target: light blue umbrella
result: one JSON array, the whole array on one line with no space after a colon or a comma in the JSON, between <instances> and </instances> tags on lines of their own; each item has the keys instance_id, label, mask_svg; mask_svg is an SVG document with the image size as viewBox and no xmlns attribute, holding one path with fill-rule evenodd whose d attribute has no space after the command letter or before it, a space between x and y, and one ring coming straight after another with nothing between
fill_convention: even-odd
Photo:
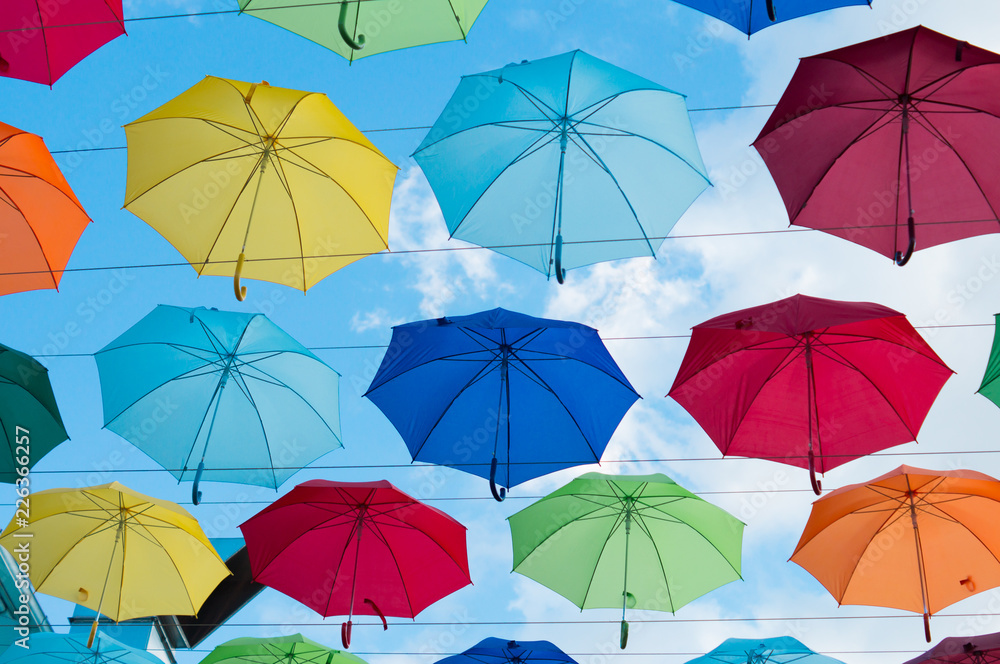
<instances>
[{"instance_id":1,"label":"light blue umbrella","mask_svg":"<svg viewBox=\"0 0 1000 664\"><path fill-rule=\"evenodd\" d=\"M764 639L747 639L729 638L719 646L705 655L689 660L688 664L845 664L839 660L815 653L793 637L784 636Z\"/></svg>"},{"instance_id":2,"label":"light blue umbrella","mask_svg":"<svg viewBox=\"0 0 1000 664\"><path fill-rule=\"evenodd\" d=\"M580 51L573 52L463 77L453 96L414 155L437 197L451 236L492 249L562 281L564 270L625 257L652 256L685 210L709 184L682 95Z\"/></svg>"},{"instance_id":3,"label":"light blue umbrella","mask_svg":"<svg viewBox=\"0 0 1000 664\"><path fill-rule=\"evenodd\" d=\"M276 488L298 470L329 451L342 447L338 403L339 374L261 314L232 313L202 308L191 309L161 305L96 354L102 390L105 427L129 440L181 481L194 479L193 502L198 505L198 481L203 478Z\"/></svg>"},{"instance_id":4,"label":"light blue umbrella","mask_svg":"<svg viewBox=\"0 0 1000 664\"><path fill-rule=\"evenodd\" d=\"M776 23L840 7L864 5L870 6L873 0L674 0L677 2L719 19L733 26L748 35Z\"/></svg>"},{"instance_id":5,"label":"light blue umbrella","mask_svg":"<svg viewBox=\"0 0 1000 664\"><path fill-rule=\"evenodd\" d=\"M148 652L127 646L105 635L98 633L93 644L93 649L86 646L86 637L79 635L60 634L49 632L39 632L30 635L27 648L14 644L8 647L0 657L0 664L163 664L163 662Z\"/></svg>"}]
</instances>

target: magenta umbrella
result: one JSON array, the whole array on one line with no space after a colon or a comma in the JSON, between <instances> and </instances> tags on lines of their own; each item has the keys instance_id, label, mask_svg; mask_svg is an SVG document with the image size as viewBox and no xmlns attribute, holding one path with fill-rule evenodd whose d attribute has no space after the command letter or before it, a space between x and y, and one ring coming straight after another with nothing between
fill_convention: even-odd
<instances>
[{"instance_id":1,"label":"magenta umbrella","mask_svg":"<svg viewBox=\"0 0 1000 664\"><path fill-rule=\"evenodd\" d=\"M999 232L1000 180L994 174L1000 146L1000 56L921 26L801 60L790 84L753 145L762 156L784 200L791 223L827 232L877 251L904 265L913 251L968 237Z\"/></svg>"},{"instance_id":2,"label":"magenta umbrella","mask_svg":"<svg viewBox=\"0 0 1000 664\"><path fill-rule=\"evenodd\" d=\"M995 664L1000 663L1000 632L983 635L945 638L931 649L921 655L906 662L903 664Z\"/></svg>"},{"instance_id":3,"label":"magenta umbrella","mask_svg":"<svg viewBox=\"0 0 1000 664\"><path fill-rule=\"evenodd\" d=\"M4 0L0 5L0 31L4 37L0 44L0 75L44 84L51 85L76 64L106 43L125 33L121 0Z\"/></svg>"}]
</instances>

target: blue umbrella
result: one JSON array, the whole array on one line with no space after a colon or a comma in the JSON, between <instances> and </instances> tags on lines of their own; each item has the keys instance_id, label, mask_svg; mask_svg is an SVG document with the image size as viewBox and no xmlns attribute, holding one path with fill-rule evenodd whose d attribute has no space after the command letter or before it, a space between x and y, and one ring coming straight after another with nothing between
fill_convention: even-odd
<instances>
[{"instance_id":1,"label":"blue umbrella","mask_svg":"<svg viewBox=\"0 0 1000 664\"><path fill-rule=\"evenodd\" d=\"M49 632L39 632L31 635L26 648L15 644L8 647L0 657L0 664L163 664L163 662L148 652L125 645L103 634L98 633L93 644L93 649L86 646L86 637L79 635L60 634Z\"/></svg>"},{"instance_id":2,"label":"blue umbrella","mask_svg":"<svg viewBox=\"0 0 1000 664\"><path fill-rule=\"evenodd\" d=\"M578 50L573 52L464 77L445 108L414 155L432 187L452 236L492 249L562 281L563 270L621 258L652 255L686 209L709 184L686 109L684 96Z\"/></svg>"},{"instance_id":3,"label":"blue umbrella","mask_svg":"<svg viewBox=\"0 0 1000 664\"><path fill-rule=\"evenodd\" d=\"M863 5L871 6L872 0L674 0L677 2L719 19L733 26L748 35L776 23L840 7Z\"/></svg>"},{"instance_id":4,"label":"blue umbrella","mask_svg":"<svg viewBox=\"0 0 1000 664\"><path fill-rule=\"evenodd\" d=\"M502 500L506 492L495 483L509 487L560 469L598 461L620 421L638 397L594 329L577 323L536 318L498 308L470 315L427 320L395 326L389 347L366 394L396 427L414 459L450 466L489 479L495 499Z\"/></svg>"},{"instance_id":5,"label":"blue umbrella","mask_svg":"<svg viewBox=\"0 0 1000 664\"><path fill-rule=\"evenodd\" d=\"M541 664L545 663L566 664L577 664L575 660L548 641L526 641L518 642L499 638L491 637L483 640L474 646L457 655L438 660L436 664Z\"/></svg>"},{"instance_id":6,"label":"blue umbrella","mask_svg":"<svg viewBox=\"0 0 1000 664\"><path fill-rule=\"evenodd\" d=\"M831 664L844 664L839 660L815 653L796 639L787 636L762 639L747 639L729 638L719 646L705 655L689 660L688 664Z\"/></svg>"},{"instance_id":7,"label":"blue umbrella","mask_svg":"<svg viewBox=\"0 0 1000 664\"><path fill-rule=\"evenodd\" d=\"M275 488L315 458L341 447L338 396L339 374L261 314L232 313L202 308L191 309L161 305L96 354L102 390L105 427L129 440L181 481L194 479L193 502L198 505L200 478Z\"/></svg>"}]
</instances>

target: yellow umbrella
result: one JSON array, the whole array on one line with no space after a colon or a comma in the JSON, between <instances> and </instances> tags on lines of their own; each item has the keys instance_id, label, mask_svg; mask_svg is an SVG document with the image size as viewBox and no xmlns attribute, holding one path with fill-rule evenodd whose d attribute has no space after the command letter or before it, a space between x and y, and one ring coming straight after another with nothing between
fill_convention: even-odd
<instances>
[{"instance_id":1,"label":"yellow umbrella","mask_svg":"<svg viewBox=\"0 0 1000 664\"><path fill-rule=\"evenodd\" d=\"M242 300L246 291L238 284L241 271L252 278L288 285L304 291L341 267L387 247L390 200L397 169L324 95L218 78L209 76L166 104L124 127L129 151L125 207L151 225L182 253L199 274L227 275L236 272L236 296Z\"/></svg>"},{"instance_id":2,"label":"yellow umbrella","mask_svg":"<svg viewBox=\"0 0 1000 664\"><path fill-rule=\"evenodd\" d=\"M29 508L20 510L0 536L0 544L27 567L30 580L36 591L73 601L117 621L155 615L195 615L210 593L230 572L192 515L175 503L146 496L114 482L106 485L74 489L57 488L33 493L23 500ZM92 641L97 624L96 619L90 635Z\"/></svg>"}]
</instances>

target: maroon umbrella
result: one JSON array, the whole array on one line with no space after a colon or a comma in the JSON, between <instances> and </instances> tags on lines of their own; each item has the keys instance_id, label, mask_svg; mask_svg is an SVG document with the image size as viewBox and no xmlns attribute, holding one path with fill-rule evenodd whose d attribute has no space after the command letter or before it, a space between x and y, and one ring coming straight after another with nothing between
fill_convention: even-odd
<instances>
[{"instance_id":1,"label":"maroon umbrella","mask_svg":"<svg viewBox=\"0 0 1000 664\"><path fill-rule=\"evenodd\" d=\"M378 615L386 625L384 615L412 618L433 602L471 583L468 566L465 527L441 511L420 502L385 481L351 483L315 479L299 485L240 526L245 538L254 580L281 591L324 615ZM343 624L342 637L345 647L349 647L351 619Z\"/></svg>"},{"instance_id":2,"label":"maroon umbrella","mask_svg":"<svg viewBox=\"0 0 1000 664\"><path fill-rule=\"evenodd\" d=\"M695 326L682 364L669 393L697 421L724 454L769 459L809 469L814 491L820 493L815 471L824 472L866 454L914 440L936 396L952 372L907 321L903 314L878 304L836 301L798 295L772 303L725 314Z\"/></svg>"},{"instance_id":3,"label":"maroon umbrella","mask_svg":"<svg viewBox=\"0 0 1000 664\"><path fill-rule=\"evenodd\" d=\"M779 103L753 145L762 156L782 196L792 224L821 230L877 251L903 266L917 246L921 249L964 238L1000 231L1000 179L995 174L996 155L1000 152L1000 56L920 26L880 38L802 59Z\"/></svg>"},{"instance_id":4,"label":"maroon umbrella","mask_svg":"<svg viewBox=\"0 0 1000 664\"><path fill-rule=\"evenodd\" d=\"M1000 663L1000 632L985 635L945 638L931 649L919 656L903 664L995 664Z\"/></svg>"},{"instance_id":5,"label":"maroon umbrella","mask_svg":"<svg viewBox=\"0 0 1000 664\"><path fill-rule=\"evenodd\" d=\"M125 33L121 0L4 0L0 5L0 33L4 33L0 46L0 75L44 84L51 85L76 64L109 41Z\"/></svg>"}]
</instances>

